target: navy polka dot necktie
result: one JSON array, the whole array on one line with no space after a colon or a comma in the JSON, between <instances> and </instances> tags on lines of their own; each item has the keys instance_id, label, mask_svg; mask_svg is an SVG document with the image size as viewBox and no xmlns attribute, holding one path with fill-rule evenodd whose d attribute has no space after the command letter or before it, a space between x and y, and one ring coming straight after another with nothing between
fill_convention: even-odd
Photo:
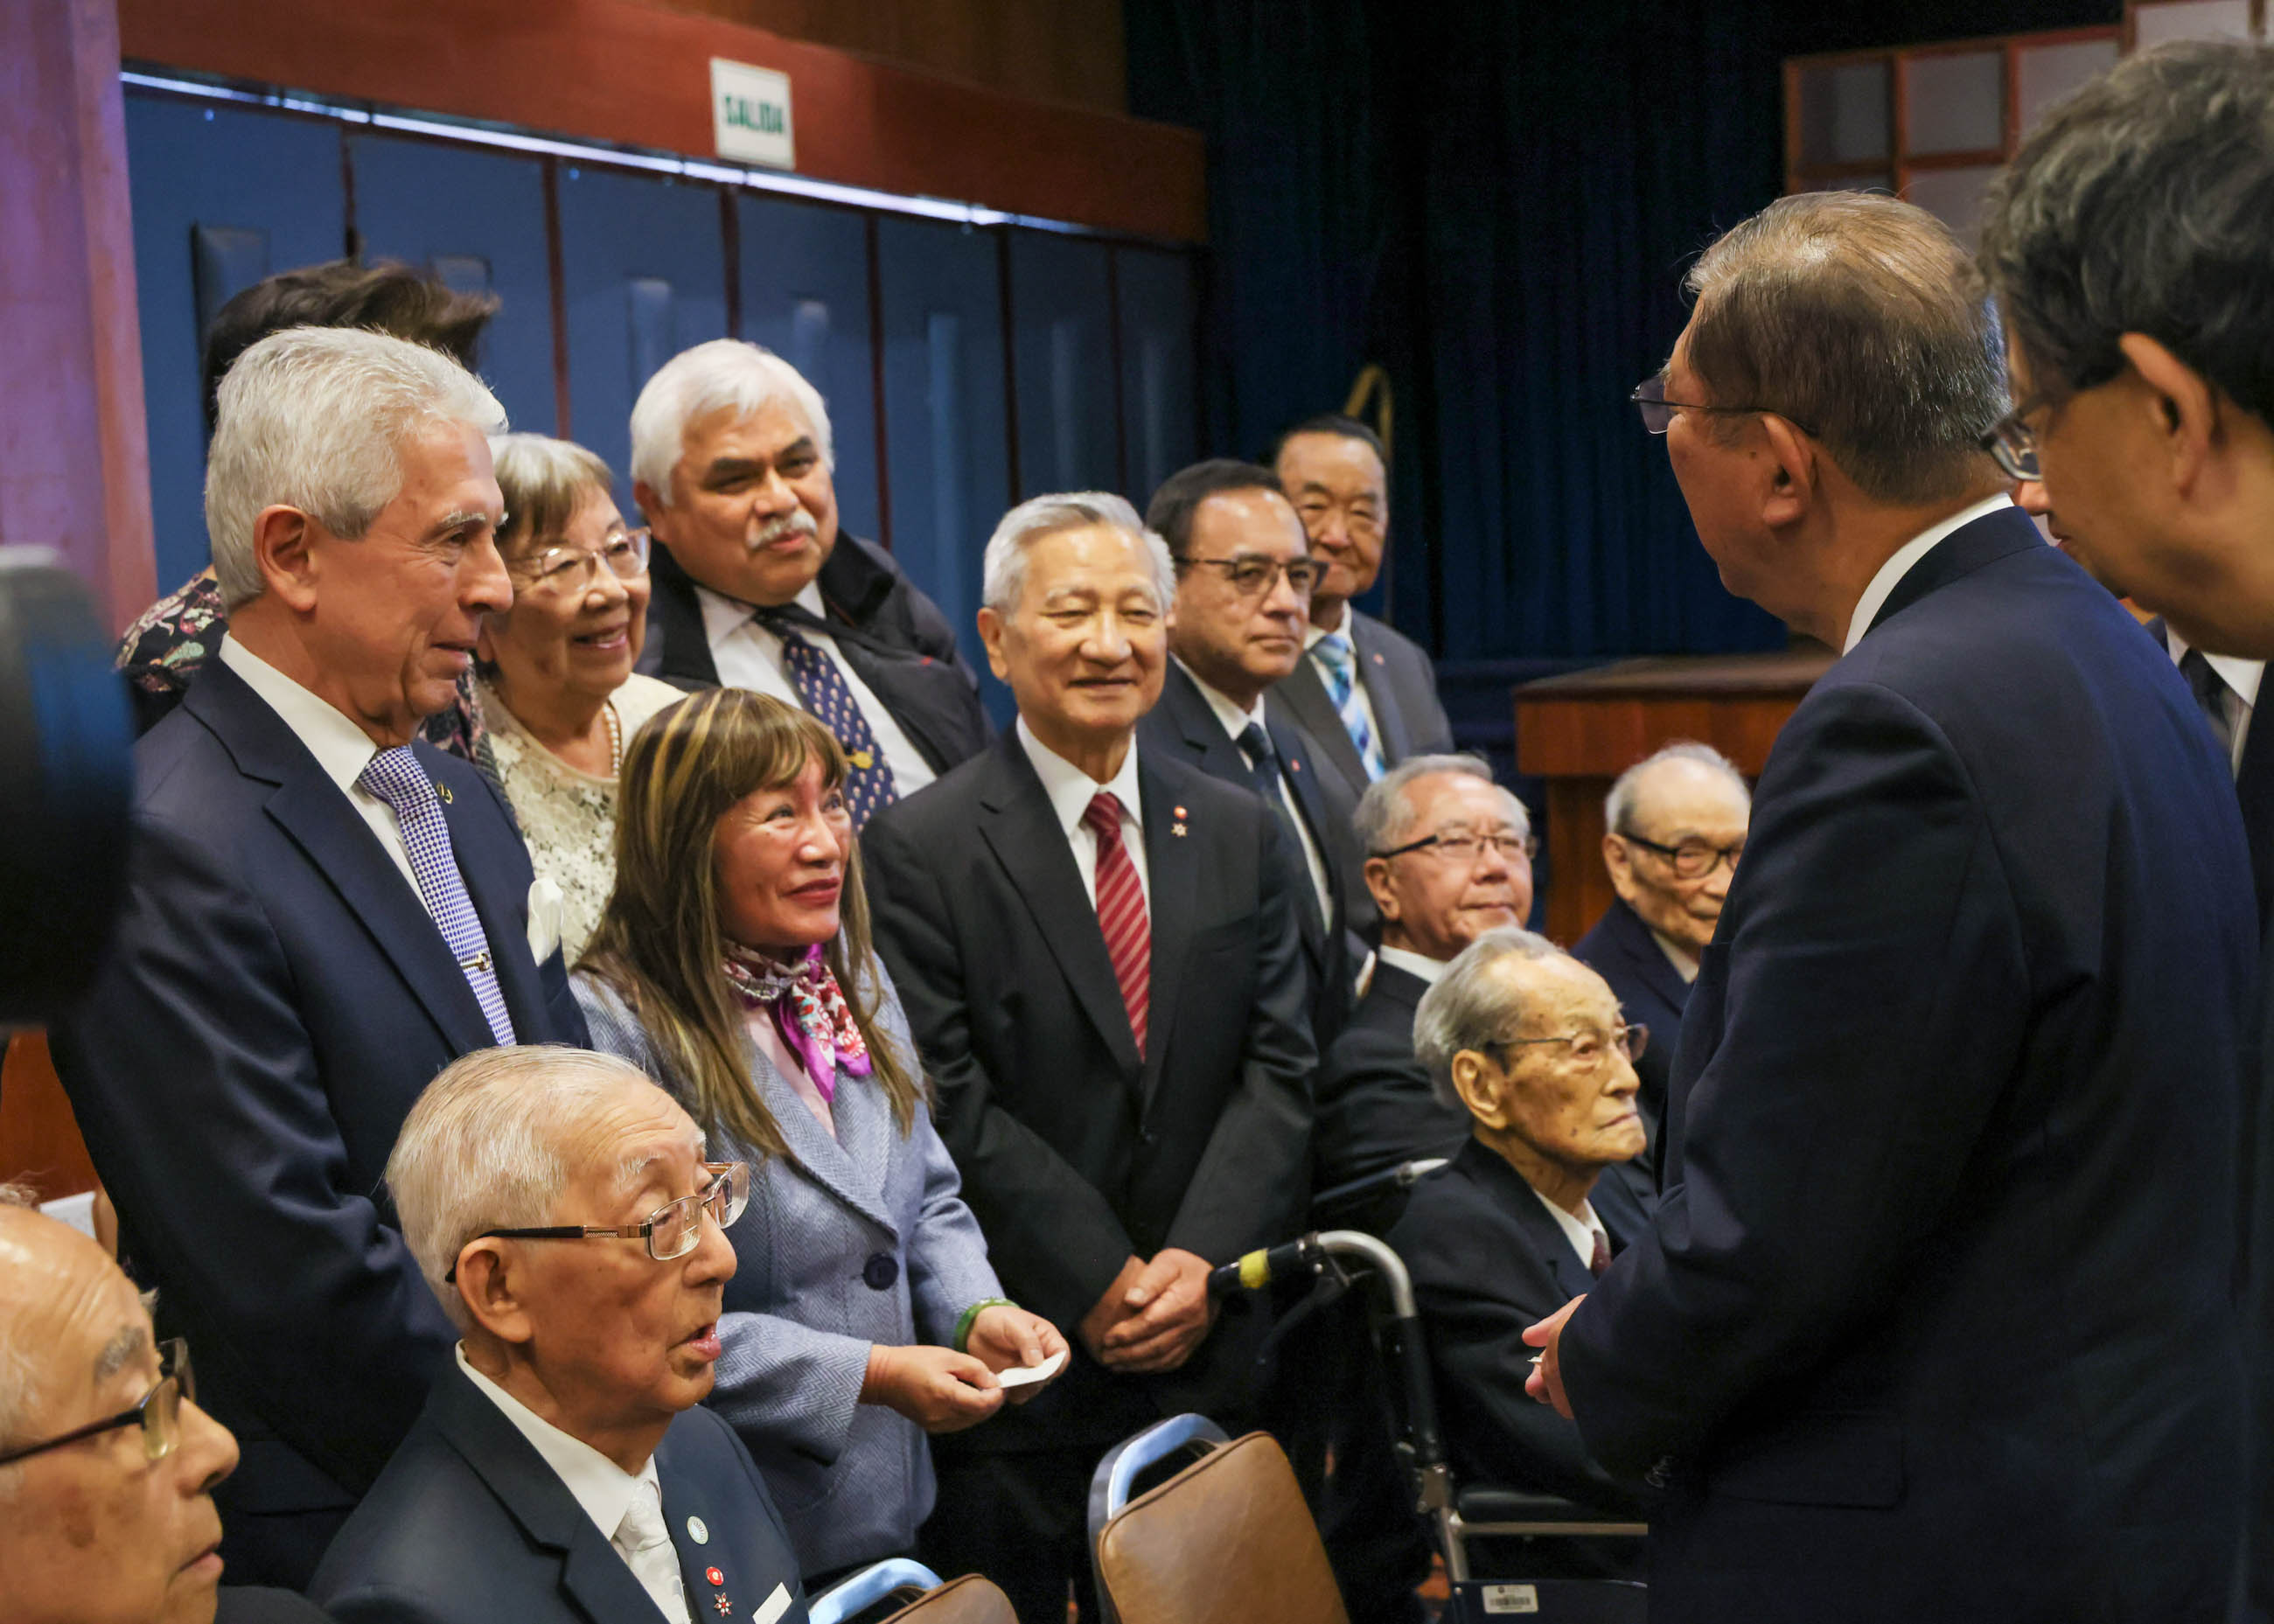
<instances>
[{"instance_id":1,"label":"navy polka dot necktie","mask_svg":"<svg viewBox=\"0 0 2274 1624\"><path fill-rule=\"evenodd\" d=\"M784 662L805 709L823 721L840 744L849 762L845 795L854 831L857 833L875 813L899 799L895 779L870 726L836 662L789 624L787 616L761 613L756 618L780 641Z\"/></svg>"}]
</instances>

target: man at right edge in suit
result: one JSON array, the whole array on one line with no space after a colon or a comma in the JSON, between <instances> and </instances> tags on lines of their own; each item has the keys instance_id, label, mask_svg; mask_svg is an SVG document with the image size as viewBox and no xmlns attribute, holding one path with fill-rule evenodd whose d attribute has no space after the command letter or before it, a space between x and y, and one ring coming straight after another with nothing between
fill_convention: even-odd
<instances>
[{"instance_id":1,"label":"man at right edge in suit","mask_svg":"<svg viewBox=\"0 0 2274 1624\"><path fill-rule=\"evenodd\" d=\"M1669 1095L1664 1196L1653 1223L1588 1293L1525 1335L1542 1354L1532 1388L1573 1417L1595 1459L1664 1487L1650 1552L1653 1613L1687 1620L2188 1621L2221 1620L2240 1523L2242 1376L2231 1282L2239 1075L2257 991L2248 861L2227 771L2172 665L2101 587L2039 540L1979 440L2006 408L1998 329L1962 246L1927 214L1886 196L1823 192L1785 198L1718 240L1690 273L1696 306L1665 370L1636 392L1646 425L1662 433L1700 538L1729 589L1843 652L1782 729L1758 784L1747 852L1690 997Z\"/></svg>"}]
</instances>

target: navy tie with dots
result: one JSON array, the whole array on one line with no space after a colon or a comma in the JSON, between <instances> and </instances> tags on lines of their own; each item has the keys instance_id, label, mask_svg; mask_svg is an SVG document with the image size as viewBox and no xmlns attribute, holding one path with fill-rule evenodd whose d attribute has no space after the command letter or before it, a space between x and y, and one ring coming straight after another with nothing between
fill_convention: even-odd
<instances>
[{"instance_id":1,"label":"navy tie with dots","mask_svg":"<svg viewBox=\"0 0 2274 1624\"><path fill-rule=\"evenodd\" d=\"M779 616L760 615L760 621L780 640L784 663L805 708L825 725L839 741L849 762L845 795L853 829L857 835L871 816L898 799L897 783L867 720L834 660Z\"/></svg>"}]
</instances>

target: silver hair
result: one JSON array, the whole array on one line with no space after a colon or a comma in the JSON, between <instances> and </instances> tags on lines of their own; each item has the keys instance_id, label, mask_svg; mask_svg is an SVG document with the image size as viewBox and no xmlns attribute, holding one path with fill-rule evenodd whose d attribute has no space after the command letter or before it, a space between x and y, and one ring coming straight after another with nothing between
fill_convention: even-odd
<instances>
[{"instance_id":1,"label":"silver hair","mask_svg":"<svg viewBox=\"0 0 2274 1624\"><path fill-rule=\"evenodd\" d=\"M555 1045L523 1045L475 1051L451 1064L427 1086L406 1118L384 1173L406 1244L441 1305L463 1331L471 1319L455 1284L446 1280L465 1243L490 1229L543 1226L574 1173L563 1152L577 1127L617 1098L627 1083L656 1086L633 1064L612 1056Z\"/></svg>"},{"instance_id":2,"label":"silver hair","mask_svg":"<svg viewBox=\"0 0 2274 1624\"><path fill-rule=\"evenodd\" d=\"M666 506L680 500L674 485L674 470L682 456L688 426L715 412L730 410L745 417L770 406L788 406L805 419L825 468L833 470L833 440L824 396L789 362L761 345L724 337L698 344L671 358L651 377L636 398L630 418L631 474L635 483L648 485Z\"/></svg>"},{"instance_id":3,"label":"silver hair","mask_svg":"<svg viewBox=\"0 0 2274 1624\"><path fill-rule=\"evenodd\" d=\"M1050 493L1032 498L1012 508L998 523L986 546L983 564L983 603L1000 614L1011 613L1020 601L1024 587L1028 553L1033 542L1064 530L1101 525L1115 528L1141 543L1151 565L1160 606L1165 611L1176 598L1174 563L1163 538L1147 529L1132 505L1120 495L1101 492Z\"/></svg>"},{"instance_id":4,"label":"silver hair","mask_svg":"<svg viewBox=\"0 0 2274 1624\"><path fill-rule=\"evenodd\" d=\"M1483 933L1451 961L1440 979L1425 992L1415 1011L1413 1050L1428 1071L1435 1098L1451 1109L1467 1109L1451 1078L1453 1060L1463 1050L1480 1050L1519 1030L1525 1010L1518 996L1494 973L1503 961L1558 959L1569 956L1545 937L1516 927L1499 927Z\"/></svg>"},{"instance_id":5,"label":"silver hair","mask_svg":"<svg viewBox=\"0 0 2274 1624\"><path fill-rule=\"evenodd\" d=\"M1743 775L1730 760L1709 745L1695 741L1682 741L1667 745L1625 771L1614 782L1605 800L1605 828L1609 832L1630 833L1630 822L1641 782L1656 766L1673 761L1694 762L1726 776L1749 810L1752 795Z\"/></svg>"},{"instance_id":6,"label":"silver hair","mask_svg":"<svg viewBox=\"0 0 2274 1624\"><path fill-rule=\"evenodd\" d=\"M1501 793L1510 820L1521 833L1530 834L1529 813L1518 798L1496 782L1488 763L1480 755L1463 753L1409 757L1367 787L1356 807L1352 820L1362 855L1374 855L1404 843L1419 816L1406 792L1419 778L1442 774L1465 775L1493 785Z\"/></svg>"},{"instance_id":7,"label":"silver hair","mask_svg":"<svg viewBox=\"0 0 2274 1624\"><path fill-rule=\"evenodd\" d=\"M403 487L400 449L405 439L437 424L463 424L488 435L504 431L506 416L493 395L471 373L442 351L376 332L353 328L294 327L272 335L244 351L217 387L217 422L207 458L205 509L214 564L225 605L232 611L266 590L253 550L255 522L263 509L280 505L302 510L342 538L358 539Z\"/></svg>"}]
</instances>

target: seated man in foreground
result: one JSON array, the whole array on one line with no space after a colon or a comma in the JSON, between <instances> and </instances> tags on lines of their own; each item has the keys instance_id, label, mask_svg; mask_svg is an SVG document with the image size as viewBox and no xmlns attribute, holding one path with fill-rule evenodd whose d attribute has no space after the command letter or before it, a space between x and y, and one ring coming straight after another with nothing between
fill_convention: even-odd
<instances>
[{"instance_id":1,"label":"seated man in foreground","mask_svg":"<svg viewBox=\"0 0 2274 1624\"><path fill-rule=\"evenodd\" d=\"M342 1620L439 1621L749 1619L763 1624L805 1618L797 1560L760 1477L728 1424L699 1405L712 1386L723 1289L736 1264L724 1231L748 1203L747 1166L705 1163L702 1134L669 1095L622 1060L578 1050L528 1047L478 1052L448 1067L413 1107L386 1171L410 1251L463 1337L412 1432L327 1554L312 1590Z\"/></svg>"},{"instance_id":2,"label":"seated man in foreground","mask_svg":"<svg viewBox=\"0 0 2274 1624\"><path fill-rule=\"evenodd\" d=\"M1623 1022L1618 1003L1601 976L1542 938L1512 928L1489 930L1457 959L1419 1002L1414 1043L1442 1100L1466 1109L1473 1132L1445 1172L1418 1185L1389 1240L1410 1268L1431 1353L1443 1430L1457 1480L1556 1494L1615 1516L1641 1518L1643 1491L1613 1477L1591 1458L1574 1424L1526 1397L1516 1378L1531 1362L1521 1335L1529 1325L1593 1288L1594 1279L1648 1221L1623 1181L1600 1176L1645 1149L1633 1060L1645 1033ZM1510 1577L1636 1572L1642 1542L1630 1538L1553 1545L1508 1554Z\"/></svg>"}]
</instances>

